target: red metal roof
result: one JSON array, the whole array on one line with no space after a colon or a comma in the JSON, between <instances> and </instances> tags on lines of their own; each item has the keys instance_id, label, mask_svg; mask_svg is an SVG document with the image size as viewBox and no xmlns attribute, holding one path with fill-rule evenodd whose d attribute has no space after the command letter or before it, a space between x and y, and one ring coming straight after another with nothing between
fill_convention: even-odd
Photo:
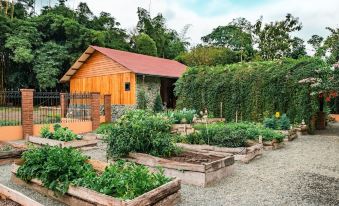
<instances>
[{"instance_id":1,"label":"red metal roof","mask_svg":"<svg viewBox=\"0 0 339 206\"><path fill-rule=\"evenodd\" d=\"M167 59L150 56L123 51L106 48L95 46L89 46L102 53L108 57L124 66L129 69L135 73L140 74L160 76L167 77L172 77L179 78L186 70L187 66L176 61Z\"/></svg>"}]
</instances>

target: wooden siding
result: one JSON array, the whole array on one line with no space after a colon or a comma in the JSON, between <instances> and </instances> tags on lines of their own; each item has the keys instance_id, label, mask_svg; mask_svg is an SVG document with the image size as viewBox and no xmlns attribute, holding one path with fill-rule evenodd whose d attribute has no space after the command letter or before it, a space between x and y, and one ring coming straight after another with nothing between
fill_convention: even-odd
<instances>
[{"instance_id":1,"label":"wooden siding","mask_svg":"<svg viewBox=\"0 0 339 206\"><path fill-rule=\"evenodd\" d=\"M96 51L84 64L75 75L71 77L70 84L70 93L79 92L100 92L101 95L108 94L112 94L112 104L116 104L127 105L136 104L136 74L127 69L118 63L110 59L104 55ZM125 83L130 81L130 91L125 91ZM103 99L102 97L101 103L103 103Z\"/></svg>"},{"instance_id":2,"label":"wooden siding","mask_svg":"<svg viewBox=\"0 0 339 206\"><path fill-rule=\"evenodd\" d=\"M128 72L130 72L130 70L129 70L117 62L116 62L103 54L97 51L95 51L87 61L83 64L72 78L85 78L90 77L103 76L113 74Z\"/></svg>"}]
</instances>

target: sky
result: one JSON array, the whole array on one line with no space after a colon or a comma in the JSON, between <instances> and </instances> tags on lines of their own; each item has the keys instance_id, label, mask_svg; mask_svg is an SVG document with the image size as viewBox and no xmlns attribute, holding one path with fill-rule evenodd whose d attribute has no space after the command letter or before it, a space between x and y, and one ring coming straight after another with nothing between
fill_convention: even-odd
<instances>
[{"instance_id":1,"label":"sky","mask_svg":"<svg viewBox=\"0 0 339 206\"><path fill-rule=\"evenodd\" d=\"M303 25L303 29L293 35L300 37L306 41L314 34L326 37L329 33L324 27L339 27L339 0L81 0L82 2L86 2L94 13L98 14L102 11L111 13L121 25L121 27L128 31L133 29L136 25L137 19L137 8L142 7L146 9L150 9L152 17L158 13L162 13L167 20L168 27L176 30L180 33L183 29L185 25L190 24L191 26L187 34L192 45L197 44L201 42L201 37L211 32L216 27L220 25L225 25L233 19L239 17L244 17L253 23L262 16L265 23L277 20L282 20L289 13L299 18ZM77 6L80 0L68 0L68 5L73 8ZM312 49L307 46L308 53Z\"/></svg>"}]
</instances>

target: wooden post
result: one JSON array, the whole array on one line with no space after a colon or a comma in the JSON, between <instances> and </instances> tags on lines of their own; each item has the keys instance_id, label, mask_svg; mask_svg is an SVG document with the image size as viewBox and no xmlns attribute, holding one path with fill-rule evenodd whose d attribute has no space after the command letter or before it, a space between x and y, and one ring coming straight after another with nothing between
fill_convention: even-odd
<instances>
[{"instance_id":1,"label":"wooden post","mask_svg":"<svg viewBox=\"0 0 339 206\"><path fill-rule=\"evenodd\" d=\"M23 130L23 137L25 138L30 135L33 135L33 94L34 90L32 89L21 89L21 119Z\"/></svg>"},{"instance_id":2,"label":"wooden post","mask_svg":"<svg viewBox=\"0 0 339 206\"><path fill-rule=\"evenodd\" d=\"M107 94L109 95L104 95L104 104L105 118L105 122L108 123L112 121L111 106L111 94Z\"/></svg>"},{"instance_id":3,"label":"wooden post","mask_svg":"<svg viewBox=\"0 0 339 206\"><path fill-rule=\"evenodd\" d=\"M220 102L220 118L224 117L223 116L222 114L223 106L223 102Z\"/></svg>"},{"instance_id":4,"label":"wooden post","mask_svg":"<svg viewBox=\"0 0 339 206\"><path fill-rule=\"evenodd\" d=\"M100 93L96 92L92 92L94 93L91 93L91 113L92 129L93 131L97 129L100 125Z\"/></svg>"}]
</instances>

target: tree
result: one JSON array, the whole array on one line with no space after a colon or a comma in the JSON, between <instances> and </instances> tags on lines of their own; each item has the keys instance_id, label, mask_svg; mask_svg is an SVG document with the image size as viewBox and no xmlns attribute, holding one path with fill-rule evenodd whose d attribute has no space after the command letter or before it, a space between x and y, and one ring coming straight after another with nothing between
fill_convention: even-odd
<instances>
[{"instance_id":1,"label":"tree","mask_svg":"<svg viewBox=\"0 0 339 206\"><path fill-rule=\"evenodd\" d=\"M327 52L329 53L328 62L332 64L333 64L339 61L339 28L332 28L328 27L325 29L327 29L332 33L325 39L324 44L324 46L323 46L326 51Z\"/></svg>"},{"instance_id":2,"label":"tree","mask_svg":"<svg viewBox=\"0 0 339 206\"><path fill-rule=\"evenodd\" d=\"M306 55L307 54L306 52L306 48L304 44L304 40L301 39L297 37L294 37L292 41L292 45L291 52L289 56L292 58L297 59Z\"/></svg>"},{"instance_id":3,"label":"tree","mask_svg":"<svg viewBox=\"0 0 339 206\"><path fill-rule=\"evenodd\" d=\"M252 39L251 34L246 32L241 29L243 28L233 25L229 25L225 26L220 26L214 29L213 29L212 33L209 34L203 37L202 38L203 41L208 44L220 47L225 47L230 49L234 51L239 51L241 62L244 58L244 56L251 57L253 54Z\"/></svg>"},{"instance_id":4,"label":"tree","mask_svg":"<svg viewBox=\"0 0 339 206\"><path fill-rule=\"evenodd\" d=\"M162 14L159 14L153 18L151 17L149 12L144 9L139 7L137 12L139 20L136 29L138 33L144 33L148 35L155 41L157 49L157 53L159 57L167 58L172 59L174 58L182 52L186 51L187 42L182 42L177 32L171 29L167 29L165 23L165 19Z\"/></svg>"},{"instance_id":5,"label":"tree","mask_svg":"<svg viewBox=\"0 0 339 206\"><path fill-rule=\"evenodd\" d=\"M322 45L324 38L320 36L316 35L312 35L312 37L306 42L309 44L313 47L315 54L315 56L323 56L324 54L322 47Z\"/></svg>"},{"instance_id":6,"label":"tree","mask_svg":"<svg viewBox=\"0 0 339 206\"><path fill-rule=\"evenodd\" d=\"M288 56L291 51L293 40L290 33L301 30L302 25L298 18L293 17L291 14L287 14L284 20L280 21L271 22L268 24L263 25L262 17L255 23L253 32L256 38L256 43L258 43L259 52L261 56L264 60L270 60L277 59Z\"/></svg>"},{"instance_id":7,"label":"tree","mask_svg":"<svg viewBox=\"0 0 339 206\"><path fill-rule=\"evenodd\" d=\"M137 109L145 109L143 110L147 109L147 105L148 101L146 93L144 89L143 89L137 93Z\"/></svg>"},{"instance_id":8,"label":"tree","mask_svg":"<svg viewBox=\"0 0 339 206\"><path fill-rule=\"evenodd\" d=\"M135 37L135 49L137 53L154 56L157 56L157 49L155 41L149 36L147 34L143 33L142 32L139 36Z\"/></svg>"},{"instance_id":9,"label":"tree","mask_svg":"<svg viewBox=\"0 0 339 206\"><path fill-rule=\"evenodd\" d=\"M181 62L188 66L209 66L222 65L235 63L240 61L240 55L236 52L224 47L220 47L204 46L198 45L198 46L191 49L191 51L183 53L176 58L176 60Z\"/></svg>"}]
</instances>

